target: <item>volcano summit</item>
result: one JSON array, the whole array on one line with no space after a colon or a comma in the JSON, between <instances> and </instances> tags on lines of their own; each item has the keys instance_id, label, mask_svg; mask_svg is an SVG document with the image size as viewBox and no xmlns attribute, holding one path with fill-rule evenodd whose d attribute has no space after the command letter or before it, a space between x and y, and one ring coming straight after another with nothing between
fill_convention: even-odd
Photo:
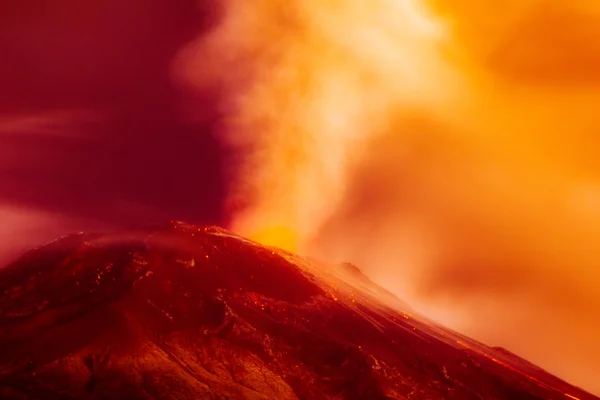
<instances>
[{"instance_id":1,"label":"volcano summit","mask_svg":"<svg viewBox=\"0 0 600 400\"><path fill-rule=\"evenodd\" d=\"M79 234L65 237L30 252L0 271L0 399L483 399L572 399L589 400L597 398L568 384L503 349L486 346L414 314L408 306L375 284L351 264L325 265L273 248L263 246L220 229L173 222L160 227L103 234Z\"/></svg>"}]
</instances>

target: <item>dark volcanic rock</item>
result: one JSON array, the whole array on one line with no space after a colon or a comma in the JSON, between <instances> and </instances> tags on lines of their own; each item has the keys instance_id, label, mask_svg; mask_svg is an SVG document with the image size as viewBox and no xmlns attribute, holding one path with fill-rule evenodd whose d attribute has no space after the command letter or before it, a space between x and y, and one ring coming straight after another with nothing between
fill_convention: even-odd
<instances>
[{"instance_id":1,"label":"dark volcanic rock","mask_svg":"<svg viewBox=\"0 0 600 400\"><path fill-rule=\"evenodd\" d=\"M596 398L560 380L503 349L490 348L412 314L408 306L374 284L355 267L348 264L333 266L319 264L279 250L265 247L216 228L203 228L177 223L163 227L110 234L80 234L63 238L29 253L0 271L0 399L443 399L592 399Z\"/></svg>"}]
</instances>

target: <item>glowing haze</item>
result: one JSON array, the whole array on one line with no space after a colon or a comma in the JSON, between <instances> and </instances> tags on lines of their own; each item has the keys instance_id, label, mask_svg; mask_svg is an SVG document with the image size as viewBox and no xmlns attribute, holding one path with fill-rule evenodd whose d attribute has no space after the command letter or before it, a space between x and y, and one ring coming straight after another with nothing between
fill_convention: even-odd
<instances>
[{"instance_id":1,"label":"glowing haze","mask_svg":"<svg viewBox=\"0 0 600 400\"><path fill-rule=\"evenodd\" d=\"M375 279L441 321L489 343L503 345L572 381L600 394L596 378L600 372L600 244L600 162L597 157L600 116L596 109L600 96L600 7L593 2L526 1L504 0L491 6L472 1L346 0L228 0L221 23L183 51L176 63L178 76L198 89L222 92L220 132L234 155L229 203L232 229L266 243L333 260L350 260L362 266Z\"/></svg>"}]
</instances>

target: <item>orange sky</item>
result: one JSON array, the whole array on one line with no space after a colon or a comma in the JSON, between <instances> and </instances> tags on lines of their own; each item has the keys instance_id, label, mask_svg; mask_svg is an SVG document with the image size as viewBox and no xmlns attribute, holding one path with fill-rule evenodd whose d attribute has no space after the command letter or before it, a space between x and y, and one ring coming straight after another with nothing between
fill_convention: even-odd
<instances>
[{"instance_id":1,"label":"orange sky","mask_svg":"<svg viewBox=\"0 0 600 400\"><path fill-rule=\"evenodd\" d=\"M215 84L230 93L221 106L226 117L221 134L241 158L230 192L231 228L261 241L332 260L353 260L373 277L438 320L493 345L503 345L567 379L599 394L600 366L600 245L600 164L597 160L600 88L600 5L591 1L552 1L508 0L491 3L456 0L415 1L406 0L340 1L332 0L229 0L223 23L184 50L175 64L177 76L202 89Z\"/></svg>"}]
</instances>

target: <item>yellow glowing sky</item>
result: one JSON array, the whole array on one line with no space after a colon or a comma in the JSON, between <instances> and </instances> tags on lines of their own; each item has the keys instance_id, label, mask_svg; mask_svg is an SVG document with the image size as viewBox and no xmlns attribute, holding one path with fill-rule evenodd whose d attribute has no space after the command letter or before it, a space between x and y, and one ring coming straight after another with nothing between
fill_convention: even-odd
<instances>
[{"instance_id":1,"label":"yellow glowing sky","mask_svg":"<svg viewBox=\"0 0 600 400\"><path fill-rule=\"evenodd\" d=\"M239 155L230 192L231 228L262 242L333 260L351 260L402 297L408 298L443 322L490 342L503 344L575 382L600 392L595 378L600 372L600 267L600 160L597 156L600 140L600 2L591 1L552 1L508 0L491 3L465 0L254 0L228 0L223 22L184 51L176 64L178 76L200 89L212 86L224 89L222 136ZM548 349L560 346L564 351L550 356Z\"/></svg>"}]
</instances>

